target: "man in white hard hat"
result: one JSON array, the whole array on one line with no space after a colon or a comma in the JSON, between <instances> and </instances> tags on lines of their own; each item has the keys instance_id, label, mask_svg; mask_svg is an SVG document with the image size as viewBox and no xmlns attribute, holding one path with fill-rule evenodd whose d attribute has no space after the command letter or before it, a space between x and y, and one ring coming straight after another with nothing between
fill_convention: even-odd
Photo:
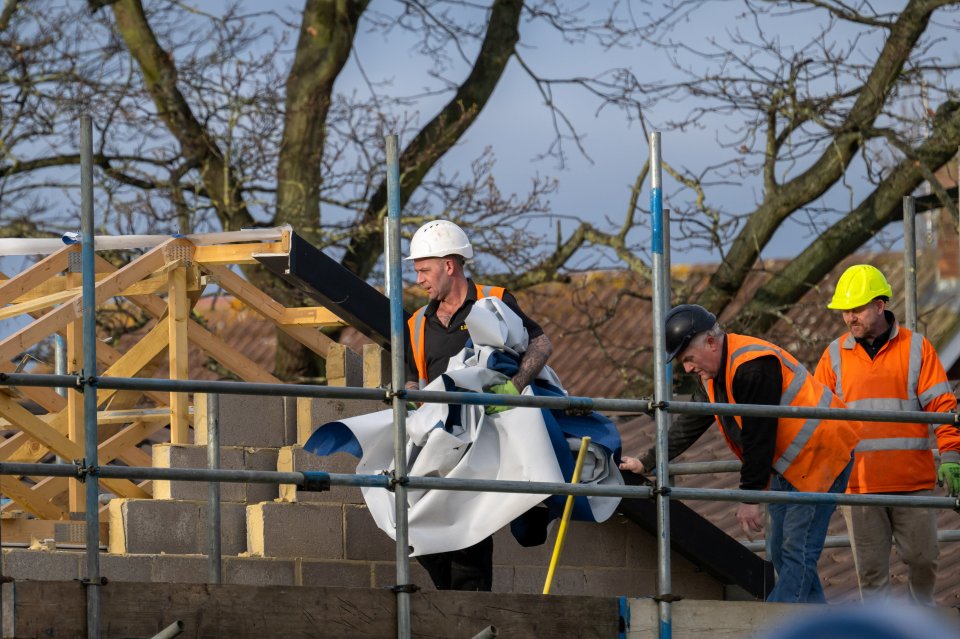
<instances>
[{"instance_id":1,"label":"man in white hard hat","mask_svg":"<svg viewBox=\"0 0 960 639\"><path fill-rule=\"evenodd\" d=\"M446 370L449 358L463 350L469 335L464 321L478 298L497 296L521 318L529 336L529 345L521 359L518 372L506 383L490 388L490 392L519 395L543 368L552 352L551 344L541 327L522 312L514 296L501 287L476 284L464 274L465 262L473 257L473 250L468 238L460 227L448 220L435 220L422 225L411 239L409 260L414 262L418 285L428 293L429 302L414 313L408 323L406 388L420 389ZM492 538L488 538L475 545L461 550L417 557L428 571L437 588L443 590L492 590ZM508 407L488 407L487 412L504 410Z\"/></svg>"}]
</instances>

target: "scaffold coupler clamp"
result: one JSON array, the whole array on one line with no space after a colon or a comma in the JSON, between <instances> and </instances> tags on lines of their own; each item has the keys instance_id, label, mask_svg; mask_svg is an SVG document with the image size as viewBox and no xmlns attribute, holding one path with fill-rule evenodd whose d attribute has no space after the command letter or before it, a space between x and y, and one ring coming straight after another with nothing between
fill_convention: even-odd
<instances>
[{"instance_id":1,"label":"scaffold coupler clamp","mask_svg":"<svg viewBox=\"0 0 960 639\"><path fill-rule=\"evenodd\" d=\"M651 598L657 602L673 603L684 599L684 596L669 593L662 595L656 595Z\"/></svg>"},{"instance_id":2,"label":"scaffold coupler clamp","mask_svg":"<svg viewBox=\"0 0 960 639\"><path fill-rule=\"evenodd\" d=\"M401 401L405 399L407 395L407 390L404 388L395 391L388 387L384 389L385 392L384 403L391 404L394 397L401 399Z\"/></svg>"},{"instance_id":3,"label":"scaffold coupler clamp","mask_svg":"<svg viewBox=\"0 0 960 639\"><path fill-rule=\"evenodd\" d=\"M96 581L92 581L87 578L80 578L73 580L79 582L83 587L92 586L103 586L109 584L108 577L102 576Z\"/></svg>"},{"instance_id":4,"label":"scaffold coupler clamp","mask_svg":"<svg viewBox=\"0 0 960 639\"><path fill-rule=\"evenodd\" d=\"M422 589L415 584L410 584L394 585L389 588L391 592L396 593L403 593L412 594Z\"/></svg>"},{"instance_id":5,"label":"scaffold coupler clamp","mask_svg":"<svg viewBox=\"0 0 960 639\"><path fill-rule=\"evenodd\" d=\"M99 466L88 466L85 458L81 459L74 459L73 462L77 469L77 475L76 479L82 483L85 483L88 477L92 475L94 476L98 474L99 470Z\"/></svg>"},{"instance_id":6,"label":"scaffold coupler clamp","mask_svg":"<svg viewBox=\"0 0 960 639\"><path fill-rule=\"evenodd\" d=\"M650 400L648 403L648 407L647 412L652 415L656 410L663 410L669 407L669 401L658 401Z\"/></svg>"},{"instance_id":7,"label":"scaffold coupler clamp","mask_svg":"<svg viewBox=\"0 0 960 639\"><path fill-rule=\"evenodd\" d=\"M389 483L388 490L394 491L397 486L405 486L409 484L409 478L405 476L398 479L396 476L395 471L391 471L389 474L390 479Z\"/></svg>"},{"instance_id":8,"label":"scaffold coupler clamp","mask_svg":"<svg viewBox=\"0 0 960 639\"><path fill-rule=\"evenodd\" d=\"M96 387L97 381L97 376L84 376L82 373L77 376L76 386L76 390L82 393L87 386Z\"/></svg>"},{"instance_id":9,"label":"scaffold coupler clamp","mask_svg":"<svg viewBox=\"0 0 960 639\"><path fill-rule=\"evenodd\" d=\"M667 486L661 488L655 486L651 488L651 497L655 497L661 495L665 497L669 497L671 495L672 491L671 487Z\"/></svg>"},{"instance_id":10,"label":"scaffold coupler clamp","mask_svg":"<svg viewBox=\"0 0 960 639\"><path fill-rule=\"evenodd\" d=\"M301 471L304 477L303 481L297 488L307 492L322 492L329 491L331 487L330 475L326 472L318 471Z\"/></svg>"}]
</instances>

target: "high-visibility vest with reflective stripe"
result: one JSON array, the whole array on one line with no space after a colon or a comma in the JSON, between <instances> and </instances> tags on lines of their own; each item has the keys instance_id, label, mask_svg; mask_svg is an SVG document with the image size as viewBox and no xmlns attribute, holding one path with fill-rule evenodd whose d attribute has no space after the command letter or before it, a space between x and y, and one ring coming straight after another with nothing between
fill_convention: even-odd
<instances>
[{"instance_id":1,"label":"high-visibility vest with reflective stripe","mask_svg":"<svg viewBox=\"0 0 960 639\"><path fill-rule=\"evenodd\" d=\"M423 388L428 382L427 375L427 365L425 347L425 311L427 307L426 305L419 308L408 320L408 325L412 348L414 363L418 373L419 387ZM502 300L505 291L503 287L475 284L477 299L488 297L495 297Z\"/></svg>"},{"instance_id":2,"label":"high-visibility vest with reflective stripe","mask_svg":"<svg viewBox=\"0 0 960 639\"><path fill-rule=\"evenodd\" d=\"M848 407L857 409L944 412L956 409L957 403L935 349L924 336L898 326L895 321L889 339L872 360L849 332L830 344L821 358L815 376L838 394ZM932 489L935 481L935 468L927 424L865 421L861 431L861 440L856 449L855 462L847 492L856 493L906 492ZM936 431L941 455L960 452L960 431L953 424L937 426Z\"/></svg>"},{"instance_id":3,"label":"high-visibility vest with reflective stripe","mask_svg":"<svg viewBox=\"0 0 960 639\"><path fill-rule=\"evenodd\" d=\"M773 463L772 467L801 492L826 492L849 462L858 438L859 422L797 418L779 418ZM826 386L815 380L793 356L771 343L748 336L728 334L724 379L728 403L738 403L733 395L732 383L738 368L745 363L763 356L775 356L780 364L782 376L781 406L793 406L842 408L843 404ZM717 418L718 423L731 450L742 459L742 454ZM707 391L711 402L717 402L713 380L707 380ZM742 418L738 415L734 420L742 430ZM739 398L741 403L749 403L749 398Z\"/></svg>"}]
</instances>

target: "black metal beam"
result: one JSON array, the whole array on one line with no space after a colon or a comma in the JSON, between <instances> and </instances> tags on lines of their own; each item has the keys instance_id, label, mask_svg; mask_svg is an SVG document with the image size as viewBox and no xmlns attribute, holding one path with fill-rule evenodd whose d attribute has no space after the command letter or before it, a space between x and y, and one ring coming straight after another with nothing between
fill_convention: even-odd
<instances>
[{"instance_id":1,"label":"black metal beam","mask_svg":"<svg viewBox=\"0 0 960 639\"><path fill-rule=\"evenodd\" d=\"M288 255L254 255L256 259L271 271L333 312L385 349L390 351L390 309L389 298L295 233L291 233L290 251ZM405 312L404 322L409 317Z\"/></svg>"},{"instance_id":2,"label":"black metal beam","mask_svg":"<svg viewBox=\"0 0 960 639\"><path fill-rule=\"evenodd\" d=\"M706 519L684 504L676 500L670 500L670 516L671 548L685 558L725 584L736 584L758 599L764 600L774 585L774 571L771 563L761 558ZM650 499L623 499L618 510L626 517L656 537L657 529L655 500ZM631 473L624 473L625 483L629 485L652 485L644 477Z\"/></svg>"}]
</instances>

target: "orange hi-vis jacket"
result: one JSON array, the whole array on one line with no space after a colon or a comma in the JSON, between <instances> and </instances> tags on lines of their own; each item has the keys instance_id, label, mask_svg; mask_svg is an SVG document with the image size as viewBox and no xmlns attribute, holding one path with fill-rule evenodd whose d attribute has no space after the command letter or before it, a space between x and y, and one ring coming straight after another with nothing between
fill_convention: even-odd
<instances>
[{"instance_id":1,"label":"orange hi-vis jacket","mask_svg":"<svg viewBox=\"0 0 960 639\"><path fill-rule=\"evenodd\" d=\"M836 392L848 407L857 409L944 412L955 410L958 406L934 347L924 336L898 326L895 319L889 339L872 360L849 332L830 344L823 354L814 376ZM927 424L863 421L861 440L856 449L855 464L848 486L849 493L907 492L933 489L936 475ZM937 441L943 461L960 461L960 430L953 424L941 424L936 429Z\"/></svg>"},{"instance_id":2,"label":"orange hi-vis jacket","mask_svg":"<svg viewBox=\"0 0 960 639\"><path fill-rule=\"evenodd\" d=\"M418 374L420 389L428 383L425 341L425 312L428 305L423 305L408 319L408 325L414 361ZM486 297L495 297L501 300L506 290L502 287L475 284L477 297L479 299Z\"/></svg>"},{"instance_id":3,"label":"orange hi-vis jacket","mask_svg":"<svg viewBox=\"0 0 960 639\"><path fill-rule=\"evenodd\" d=\"M858 439L859 422L780 417L778 421L776 442L772 467L796 488L804 492L826 492L850 461ZM782 375L781 406L844 408L843 404L828 388L818 381L790 354L769 342L748 336L728 334L724 382L729 403L736 403L732 393L732 382L740 365L760 357L773 355L780 361ZM711 402L717 402L713 380L707 380L707 391ZM742 455L720 424L731 450L742 459ZM749 403L750 398L740 397L738 403ZM742 417L736 416L735 421L742 429Z\"/></svg>"}]
</instances>

